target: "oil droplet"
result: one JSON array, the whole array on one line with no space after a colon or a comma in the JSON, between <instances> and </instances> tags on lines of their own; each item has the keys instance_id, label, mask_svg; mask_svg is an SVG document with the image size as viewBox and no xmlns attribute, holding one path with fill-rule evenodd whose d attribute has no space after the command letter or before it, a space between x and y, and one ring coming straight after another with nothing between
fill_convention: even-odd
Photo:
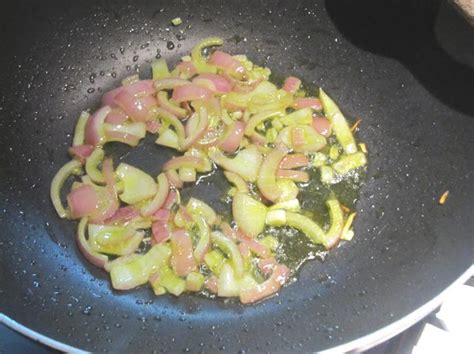
<instances>
[{"instance_id":1,"label":"oil droplet","mask_svg":"<svg viewBox=\"0 0 474 354\"><path fill-rule=\"evenodd\" d=\"M90 315L92 310L92 307L90 306L86 306L84 310L83 309L82 314L86 315Z\"/></svg>"}]
</instances>

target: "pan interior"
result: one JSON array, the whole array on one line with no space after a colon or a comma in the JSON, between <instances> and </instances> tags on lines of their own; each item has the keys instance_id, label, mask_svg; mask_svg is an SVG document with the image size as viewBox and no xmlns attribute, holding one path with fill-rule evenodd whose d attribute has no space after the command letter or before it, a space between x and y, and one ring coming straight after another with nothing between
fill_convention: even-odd
<instances>
[{"instance_id":1,"label":"pan interior","mask_svg":"<svg viewBox=\"0 0 474 354\"><path fill-rule=\"evenodd\" d=\"M472 263L473 200L472 171L474 124L471 104L448 93L474 92L473 70L460 64L443 51L426 31L417 32L417 42L406 51L393 41L359 42L345 28L362 18L335 10L323 1L291 1L188 2L125 1L69 2L50 0L47 4L24 0L6 3L1 18L0 124L2 133L0 167L0 311L48 336L90 351L162 350L318 351L361 337L404 317L443 290ZM284 76L293 74L326 89L350 116L362 116L361 139L368 144L371 159L366 183L362 189L354 240L331 253L324 262L309 262L301 270L299 281L282 291L280 295L254 307L188 296L178 299L170 297L155 298L147 289L115 294L102 273L85 263L73 243L74 224L58 220L47 196L52 175L68 160L65 152L79 111L98 105L101 94L118 85L120 80L136 70L145 70L158 52L173 64L202 38L218 34L227 40L225 49L232 53L242 53ZM428 26L437 16L438 2L434 1L434 13L413 9L413 14L398 20ZM437 204L438 197L449 188L450 196L444 207ZM185 23L179 27L169 26L169 20L179 15ZM454 76L435 80L441 68ZM380 50L381 44L394 50ZM390 1L386 7L397 9ZM403 57L392 55L402 51Z\"/></svg>"}]
</instances>

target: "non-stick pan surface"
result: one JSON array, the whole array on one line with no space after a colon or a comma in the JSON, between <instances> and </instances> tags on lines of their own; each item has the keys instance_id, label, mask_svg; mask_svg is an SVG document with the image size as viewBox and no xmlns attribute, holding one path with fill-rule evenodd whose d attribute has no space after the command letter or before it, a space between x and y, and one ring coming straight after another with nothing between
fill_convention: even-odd
<instances>
[{"instance_id":1,"label":"non-stick pan surface","mask_svg":"<svg viewBox=\"0 0 474 354\"><path fill-rule=\"evenodd\" d=\"M3 2L0 25L0 129L1 133L0 182L0 312L48 336L86 350L122 352L131 351L230 351L263 352L315 351L333 347L367 335L406 316L436 296L462 274L472 262L473 219L474 91L473 66L455 60L440 46L432 28L438 12L438 2L411 1L363 2L341 1L110 1L19 1ZM57 218L48 196L51 177L68 158L66 152L76 118L82 110L97 106L102 94L139 69L143 76L148 75L148 63L159 54L173 64L202 38L216 35L226 38L225 50L234 53L245 53L258 63L267 65L280 76L294 74L317 86L323 86L340 104L349 117L363 117L360 136L370 151L369 175L359 200L355 239L332 251L325 262L311 261L302 268L298 282L282 290L279 296L253 306L189 296L155 298L147 288L124 292L112 292L106 274L86 263L72 241L76 224ZM112 147L114 155L156 173L169 154L148 140L139 148ZM218 206L223 189L202 184L192 192ZM437 199L446 190L451 191L447 203L439 207ZM169 20L180 15L184 23L179 27L170 26Z\"/></svg>"}]
</instances>

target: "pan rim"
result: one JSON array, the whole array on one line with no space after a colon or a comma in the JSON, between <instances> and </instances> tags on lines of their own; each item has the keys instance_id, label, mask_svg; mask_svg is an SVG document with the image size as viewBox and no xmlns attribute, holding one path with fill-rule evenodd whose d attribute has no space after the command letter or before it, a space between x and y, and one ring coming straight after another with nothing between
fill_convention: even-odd
<instances>
[{"instance_id":1,"label":"pan rim","mask_svg":"<svg viewBox=\"0 0 474 354\"><path fill-rule=\"evenodd\" d=\"M426 316L442 303L448 293L450 293L455 286L463 284L471 277L474 276L474 265L471 265L469 268L440 293L420 307L407 315L398 320L367 335L340 345L318 352L325 354L358 352L367 350L399 334ZM56 340L31 329L0 312L0 323L30 339L41 343L49 347L63 352L83 354L88 352L78 348Z\"/></svg>"},{"instance_id":2,"label":"pan rim","mask_svg":"<svg viewBox=\"0 0 474 354\"><path fill-rule=\"evenodd\" d=\"M88 352L56 340L31 329L24 325L18 322L6 315L0 312L0 323L22 335L32 340L40 343L50 348L55 349L59 351L67 353L71 353L84 354Z\"/></svg>"},{"instance_id":3,"label":"pan rim","mask_svg":"<svg viewBox=\"0 0 474 354\"><path fill-rule=\"evenodd\" d=\"M474 276L474 265L471 265L467 270L442 291L430 300L412 312L394 322L367 335L340 345L322 351L319 353L328 354L358 352L367 350L389 339L394 337L410 327L425 317L443 303L444 300L454 287L464 284L470 277Z\"/></svg>"}]
</instances>

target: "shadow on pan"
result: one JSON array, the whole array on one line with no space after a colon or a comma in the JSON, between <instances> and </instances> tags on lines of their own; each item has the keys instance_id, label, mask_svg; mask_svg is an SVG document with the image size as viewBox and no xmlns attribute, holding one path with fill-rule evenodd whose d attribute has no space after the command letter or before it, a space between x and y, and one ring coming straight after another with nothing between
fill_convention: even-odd
<instances>
[{"instance_id":1,"label":"shadow on pan","mask_svg":"<svg viewBox=\"0 0 474 354\"><path fill-rule=\"evenodd\" d=\"M467 61L474 62L474 29L445 1L429 1L424 0L406 1L393 0L381 1L375 0L357 1L343 0L341 1L326 1L326 7L330 17L342 35L356 46L373 53L397 59L412 73L419 82L439 100L453 109L469 115L474 116L473 94L474 90L474 67L468 65ZM451 47L456 47L457 57L453 57L448 51Z\"/></svg>"}]
</instances>

